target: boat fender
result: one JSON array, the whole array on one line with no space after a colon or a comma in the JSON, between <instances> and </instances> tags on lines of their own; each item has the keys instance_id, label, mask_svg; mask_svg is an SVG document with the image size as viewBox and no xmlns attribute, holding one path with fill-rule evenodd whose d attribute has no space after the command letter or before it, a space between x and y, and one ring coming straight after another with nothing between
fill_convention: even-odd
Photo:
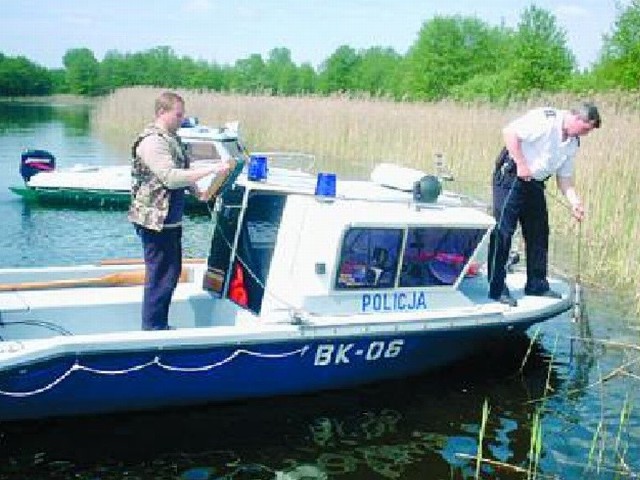
<instances>
[{"instance_id":1,"label":"boat fender","mask_svg":"<svg viewBox=\"0 0 640 480\"><path fill-rule=\"evenodd\" d=\"M248 294L244 282L244 272L241 265L237 262L234 269L234 274L230 284L229 294L229 298L236 303L241 306L246 307L248 306Z\"/></svg>"},{"instance_id":2,"label":"boat fender","mask_svg":"<svg viewBox=\"0 0 640 480\"><path fill-rule=\"evenodd\" d=\"M20 173L26 183L33 176L44 171L51 171L55 169L55 156L46 150L30 149L25 151L21 154Z\"/></svg>"}]
</instances>

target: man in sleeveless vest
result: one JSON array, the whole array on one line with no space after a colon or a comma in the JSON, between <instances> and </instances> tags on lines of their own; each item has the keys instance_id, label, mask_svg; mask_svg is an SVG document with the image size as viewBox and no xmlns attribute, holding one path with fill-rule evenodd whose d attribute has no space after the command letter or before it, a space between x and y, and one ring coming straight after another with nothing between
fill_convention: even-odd
<instances>
[{"instance_id":1,"label":"man in sleeveless vest","mask_svg":"<svg viewBox=\"0 0 640 480\"><path fill-rule=\"evenodd\" d=\"M196 181L212 173L225 174L230 166L225 161L219 164L194 167L190 165L188 154L176 132L182 123L185 111L184 99L174 92L164 92L155 100L155 121L146 127L136 140L132 148L132 179L131 202L128 216L142 242L146 272L142 313L142 329L147 330L169 330L168 313L171 299L178 282L182 267L182 220L184 209L186 189L197 195Z\"/></svg>"},{"instance_id":2,"label":"man in sleeveless vest","mask_svg":"<svg viewBox=\"0 0 640 480\"><path fill-rule=\"evenodd\" d=\"M559 294L551 290L547 279L549 226L544 183L550 176L555 175L558 187L569 202L573 216L580 222L584 217L584 206L574 187L573 175L574 159L580 144L580 138L601 125L600 115L596 106L590 103L583 103L571 110L562 110L551 108L536 108L508 124L503 131L505 145L497 159L492 181L493 199L493 213L497 223L491 235L488 264L490 298L511 306L516 306L517 302L512 296L505 284L507 262L511 247L511 241L518 222L520 222L525 245L527 279L524 291L525 295L545 296L559 299Z\"/></svg>"}]
</instances>

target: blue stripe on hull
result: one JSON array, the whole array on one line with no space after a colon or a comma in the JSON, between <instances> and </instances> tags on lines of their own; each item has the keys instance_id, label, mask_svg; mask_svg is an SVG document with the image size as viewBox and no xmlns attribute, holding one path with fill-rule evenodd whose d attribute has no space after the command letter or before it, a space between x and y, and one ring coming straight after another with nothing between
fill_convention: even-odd
<instances>
[{"instance_id":1,"label":"blue stripe on hull","mask_svg":"<svg viewBox=\"0 0 640 480\"><path fill-rule=\"evenodd\" d=\"M266 396L303 393L318 390L343 388L386 379L408 376L446 365L483 348L490 348L518 331L506 329L506 325L433 332L405 333L390 336L320 339L193 349L107 353L75 358L56 358L0 374L0 420L14 420L63 415L87 414L129 410L137 410ZM519 333L529 325L518 325Z\"/></svg>"}]
</instances>

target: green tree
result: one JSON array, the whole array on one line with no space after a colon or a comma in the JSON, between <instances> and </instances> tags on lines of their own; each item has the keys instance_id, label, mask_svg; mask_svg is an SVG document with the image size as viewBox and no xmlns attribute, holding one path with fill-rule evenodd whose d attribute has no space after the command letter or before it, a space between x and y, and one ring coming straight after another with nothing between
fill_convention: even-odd
<instances>
[{"instance_id":1,"label":"green tree","mask_svg":"<svg viewBox=\"0 0 640 480\"><path fill-rule=\"evenodd\" d=\"M354 49L348 46L344 45L338 48L321 66L318 79L319 85L319 90L324 93L351 91L355 83L355 74L360 58Z\"/></svg>"},{"instance_id":2,"label":"green tree","mask_svg":"<svg viewBox=\"0 0 640 480\"><path fill-rule=\"evenodd\" d=\"M8 57L0 53L0 96L42 95L46 95L51 93L53 86L52 78L48 71L43 67L37 65L26 58L21 56L15 57Z\"/></svg>"},{"instance_id":3,"label":"green tree","mask_svg":"<svg viewBox=\"0 0 640 480\"><path fill-rule=\"evenodd\" d=\"M181 62L171 47L167 46L159 46L146 51L147 70L147 79L150 85L169 88L175 88L183 85L184 80L181 75Z\"/></svg>"},{"instance_id":4,"label":"green tree","mask_svg":"<svg viewBox=\"0 0 640 480\"><path fill-rule=\"evenodd\" d=\"M265 64L260 54L252 54L247 58L236 61L231 75L230 88L236 91L243 92L260 92L264 91L268 84Z\"/></svg>"},{"instance_id":5,"label":"green tree","mask_svg":"<svg viewBox=\"0 0 640 480\"><path fill-rule=\"evenodd\" d=\"M87 48L78 48L68 50L63 57L63 64L66 70L66 79L69 90L72 93L84 95L94 95L101 92L99 80L99 65L92 51Z\"/></svg>"},{"instance_id":6,"label":"green tree","mask_svg":"<svg viewBox=\"0 0 640 480\"><path fill-rule=\"evenodd\" d=\"M317 74L315 70L311 64L305 61L298 69L298 76L299 80L297 93L305 94L309 94L314 93L317 89Z\"/></svg>"},{"instance_id":7,"label":"green tree","mask_svg":"<svg viewBox=\"0 0 640 480\"><path fill-rule=\"evenodd\" d=\"M57 69L53 69L48 71L49 75L51 79L52 87L52 93L70 93L69 88L67 84L66 77L66 72L62 67Z\"/></svg>"},{"instance_id":8,"label":"green tree","mask_svg":"<svg viewBox=\"0 0 640 480\"><path fill-rule=\"evenodd\" d=\"M99 66L99 71L100 83L110 90L135 84L135 77L133 68L126 56L116 51L111 50L106 53L104 58Z\"/></svg>"},{"instance_id":9,"label":"green tree","mask_svg":"<svg viewBox=\"0 0 640 480\"><path fill-rule=\"evenodd\" d=\"M265 66L265 73L268 86L274 94L286 95L290 95L299 90L299 81L297 68L291 59L291 54L288 48L273 48L269 53Z\"/></svg>"},{"instance_id":10,"label":"green tree","mask_svg":"<svg viewBox=\"0 0 640 480\"><path fill-rule=\"evenodd\" d=\"M501 62L498 61L503 52L502 37L496 29L489 26L477 18L457 16L443 17L437 16L423 24L416 42L407 53L404 83L405 90L408 95L416 98L431 99L443 98L449 95L452 87L463 84L477 75L495 72Z\"/></svg>"},{"instance_id":11,"label":"green tree","mask_svg":"<svg viewBox=\"0 0 640 480\"><path fill-rule=\"evenodd\" d=\"M398 71L402 61L402 57L391 48L375 47L359 52L360 61L357 62L352 75L352 88L358 91L368 92L373 95L394 95L396 91Z\"/></svg>"},{"instance_id":12,"label":"green tree","mask_svg":"<svg viewBox=\"0 0 640 480\"><path fill-rule=\"evenodd\" d=\"M523 12L516 32L513 38L512 51L509 60L506 64L505 74L509 81L508 88L512 93L525 94L535 90L544 91L559 91L571 77L572 73L576 68L575 57L567 45L566 34L564 30L558 26L555 17L547 11L535 6L530 6Z\"/></svg>"},{"instance_id":13,"label":"green tree","mask_svg":"<svg viewBox=\"0 0 640 480\"><path fill-rule=\"evenodd\" d=\"M637 89L640 85L640 0L634 0L625 8L618 6L618 14L611 34L603 37L603 48L601 57L594 67L593 72L595 79L595 84L608 87L621 87L625 89Z\"/></svg>"},{"instance_id":14,"label":"green tree","mask_svg":"<svg viewBox=\"0 0 640 480\"><path fill-rule=\"evenodd\" d=\"M227 69L214 63L210 64L202 60L195 62L188 59L183 59L181 66L181 77L183 80L183 86L190 88L206 89L208 90L221 91L228 88L228 78Z\"/></svg>"}]
</instances>

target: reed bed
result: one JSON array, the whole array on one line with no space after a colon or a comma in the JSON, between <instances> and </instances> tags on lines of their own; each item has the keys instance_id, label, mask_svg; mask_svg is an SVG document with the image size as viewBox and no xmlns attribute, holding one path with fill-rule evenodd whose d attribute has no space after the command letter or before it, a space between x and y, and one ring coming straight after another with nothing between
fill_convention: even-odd
<instances>
[{"instance_id":1,"label":"reed bed","mask_svg":"<svg viewBox=\"0 0 640 480\"><path fill-rule=\"evenodd\" d=\"M576 458L560 455L548 455L556 464L555 469L570 468L575 471L581 470L586 478L638 478L638 472L633 470L633 458L629 457L630 440L629 432L633 427L633 403L628 394L623 398L617 416L609 409L613 399L607 391L608 386L612 380L637 382L640 377L634 373L640 361L637 355L640 349L637 344L592 338L588 322L585 318L580 321L580 335L573 338L577 350L582 350L587 357L594 355L593 350L601 347L622 352L625 356L626 361L604 373L598 364L594 369L597 374L590 381L568 389L554 387L552 378L556 363L555 359L561 337L557 336L547 359L547 374L544 388L539 397L530 399L530 423L526 426L529 430L529 449L525 459L515 462L513 457L508 461L491 458L491 452L484 447L495 440L495 432L491 425L495 425L495 416L490 418L491 406L486 398L484 402L478 427L476 455L459 452L455 456L468 462L468 467L475 467L474 479L494 477L496 472L506 472L527 480L560 478L556 472L541 472L541 464L545 456L545 441L556 432L575 428L576 418L571 415L559 415L552 403L555 398L562 397L564 402L570 402L590 389L595 401L601 400L599 415L597 406L592 405L591 410L597 414L580 428L587 428L591 436L590 442L576 443ZM541 330L536 328L530 341L529 348L523 358L519 374L523 373L533 347ZM553 419L548 424L546 417ZM584 453L578 453L581 447Z\"/></svg>"},{"instance_id":2,"label":"reed bed","mask_svg":"<svg viewBox=\"0 0 640 480\"><path fill-rule=\"evenodd\" d=\"M452 188L488 201L490 197L490 177L495 157L502 145L501 129L510 120L531 107L546 104L567 108L580 99L563 96L533 99L523 103L501 106L482 104L463 104L446 101L435 103L405 103L373 98L244 96L182 90L189 115L198 117L203 124L220 125L228 121L239 120L245 142L250 150L279 150L300 151L315 154L317 170L331 170L348 177L366 177L376 163L389 162L431 171L435 153L443 153L456 179ZM552 180L547 185L551 223L551 263L591 284L615 288L634 298L636 312L640 314L640 277L635 270L640 263L640 250L635 243L640 236L640 227L635 202L640 176L634 156L640 149L638 106L638 93L614 93L589 98L599 104L604 126L584 138L577 160L576 183L587 208L587 219L580 228L571 218L565 202ZM120 146L124 153L139 130L153 117L153 101L162 90L139 87L119 90L98 102L94 117L94 128L110 142Z\"/></svg>"}]
</instances>

